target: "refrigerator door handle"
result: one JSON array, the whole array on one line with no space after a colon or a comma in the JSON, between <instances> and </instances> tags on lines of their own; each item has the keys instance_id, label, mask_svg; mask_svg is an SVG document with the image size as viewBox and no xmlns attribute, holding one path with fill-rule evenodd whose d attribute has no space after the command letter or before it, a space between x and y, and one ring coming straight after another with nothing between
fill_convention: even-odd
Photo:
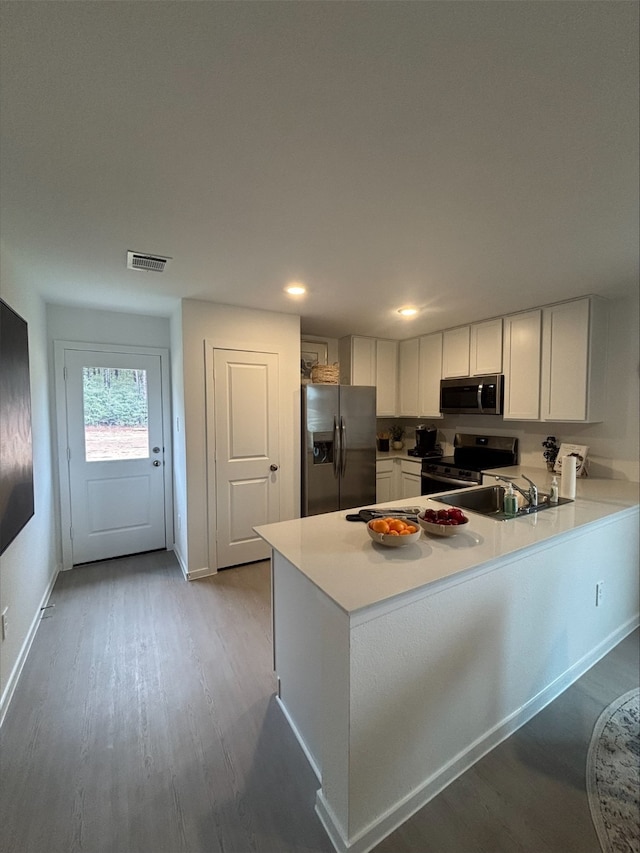
<instances>
[{"instance_id":1,"label":"refrigerator door handle","mask_svg":"<svg viewBox=\"0 0 640 853\"><path fill-rule=\"evenodd\" d=\"M340 419L340 475L344 476L346 468L347 456L347 441L346 424L343 416Z\"/></svg>"},{"instance_id":2,"label":"refrigerator door handle","mask_svg":"<svg viewBox=\"0 0 640 853\"><path fill-rule=\"evenodd\" d=\"M340 463L341 449L340 432L337 418L334 414L333 421L333 438L334 442L333 463L333 473L336 480L340 475Z\"/></svg>"}]
</instances>

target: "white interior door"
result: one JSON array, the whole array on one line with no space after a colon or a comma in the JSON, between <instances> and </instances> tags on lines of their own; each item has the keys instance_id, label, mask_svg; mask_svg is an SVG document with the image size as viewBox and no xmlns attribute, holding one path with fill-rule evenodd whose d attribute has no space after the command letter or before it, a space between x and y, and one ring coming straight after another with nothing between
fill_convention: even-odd
<instances>
[{"instance_id":1,"label":"white interior door","mask_svg":"<svg viewBox=\"0 0 640 853\"><path fill-rule=\"evenodd\" d=\"M161 364L160 355L64 349L68 468L69 472L72 554L73 565L166 547L165 516L165 459L163 430Z\"/></svg>"},{"instance_id":2,"label":"white interior door","mask_svg":"<svg viewBox=\"0 0 640 853\"><path fill-rule=\"evenodd\" d=\"M253 532L253 526L279 521L280 501L278 391L278 358L276 354L216 349L214 353L214 396L216 495L216 522L217 567L221 568L262 559L269 557L269 549L265 542Z\"/></svg>"}]
</instances>

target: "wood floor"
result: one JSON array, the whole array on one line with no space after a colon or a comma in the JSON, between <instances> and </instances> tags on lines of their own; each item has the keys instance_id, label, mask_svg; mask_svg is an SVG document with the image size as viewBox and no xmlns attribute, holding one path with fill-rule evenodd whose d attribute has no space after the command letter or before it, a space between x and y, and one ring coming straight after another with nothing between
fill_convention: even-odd
<instances>
[{"instance_id":1,"label":"wood floor","mask_svg":"<svg viewBox=\"0 0 640 853\"><path fill-rule=\"evenodd\" d=\"M317 782L273 697L276 682L271 669L269 564L245 565L193 583L185 582L171 553L158 552L81 567L59 575L51 600L56 606L45 613L1 731L0 796L0 852L14 853L329 853L332 849L313 810ZM590 735L597 717L610 701L638 684L638 634L634 633L528 724L471 769L378 846L375 853L600 853L585 794L584 768Z\"/></svg>"}]
</instances>

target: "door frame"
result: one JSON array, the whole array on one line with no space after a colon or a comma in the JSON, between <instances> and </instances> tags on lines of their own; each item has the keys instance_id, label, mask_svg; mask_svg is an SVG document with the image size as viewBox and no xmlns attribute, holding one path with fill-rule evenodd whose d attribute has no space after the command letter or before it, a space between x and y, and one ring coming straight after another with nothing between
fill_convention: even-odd
<instances>
[{"instance_id":1,"label":"door frame","mask_svg":"<svg viewBox=\"0 0 640 853\"><path fill-rule=\"evenodd\" d=\"M205 426L206 468L206 492L208 524L207 528L208 546L208 563L211 574L218 572L217 544L217 474L215 453L216 449L214 363L215 351L265 353L278 355L280 368L281 353L276 348L268 346L262 347L217 346L211 341L205 339ZM282 460L282 429L279 428L279 455ZM283 494L281 485L279 500L279 516L282 517L282 508ZM280 375L278 374L278 386L280 395ZM279 415L279 426L282 427L281 419Z\"/></svg>"},{"instance_id":2,"label":"door frame","mask_svg":"<svg viewBox=\"0 0 640 853\"><path fill-rule=\"evenodd\" d=\"M71 487L67 454L68 442L68 425L66 399L66 387L64 371L66 350L159 356L161 375L161 401L164 453L163 479L164 487L165 545L167 550L173 549L173 472L170 393L170 376L169 349L159 348L87 343L61 340L54 340L54 366L57 444L59 481L60 526L62 549L62 570L73 569L73 554L71 532Z\"/></svg>"}]
</instances>

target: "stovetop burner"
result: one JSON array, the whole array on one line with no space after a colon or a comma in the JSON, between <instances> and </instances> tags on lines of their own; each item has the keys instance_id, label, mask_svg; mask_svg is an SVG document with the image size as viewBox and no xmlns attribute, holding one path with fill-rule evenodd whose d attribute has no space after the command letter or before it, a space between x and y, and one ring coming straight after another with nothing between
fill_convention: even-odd
<instances>
[{"instance_id":1,"label":"stovetop burner","mask_svg":"<svg viewBox=\"0 0 640 853\"><path fill-rule=\"evenodd\" d=\"M464 434L457 433L454 439L454 455L441 457L437 459L424 459L422 469L424 473L432 473L453 479L469 481L470 483L481 482L481 471L494 468L516 465L518 461L518 438Z\"/></svg>"},{"instance_id":2,"label":"stovetop burner","mask_svg":"<svg viewBox=\"0 0 640 853\"><path fill-rule=\"evenodd\" d=\"M407 450L407 454L414 457L423 458L433 458L433 459L442 457L442 450L437 446L433 450L427 451L421 451L417 446L412 449Z\"/></svg>"}]
</instances>

